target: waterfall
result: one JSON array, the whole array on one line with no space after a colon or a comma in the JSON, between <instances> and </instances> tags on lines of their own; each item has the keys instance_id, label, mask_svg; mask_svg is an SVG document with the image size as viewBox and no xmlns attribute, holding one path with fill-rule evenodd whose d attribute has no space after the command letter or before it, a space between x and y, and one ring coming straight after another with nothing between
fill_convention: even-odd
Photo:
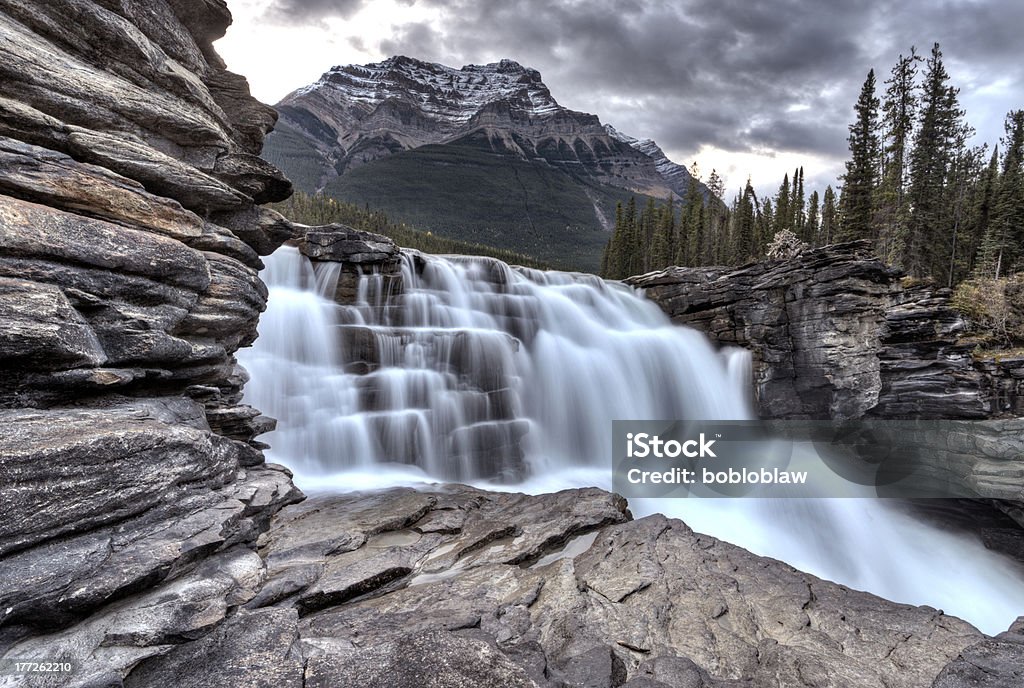
<instances>
[{"instance_id":1,"label":"waterfall","mask_svg":"<svg viewBox=\"0 0 1024 688\"><path fill-rule=\"evenodd\" d=\"M305 491L347 490L442 481L478 483L490 488L540 492L587 485L610 488L611 421L617 419L749 419L750 356L742 350L717 351L700 332L672 325L660 309L629 288L588 275L513 268L495 259L402 252L401 283L372 272L359 278L355 303L341 306L330 299L340 278L338 263L312 263L292 247L283 247L268 259L262 276L270 288L269 308L260 321L258 342L237 357L251 375L244 400L279 420L278 429L262 438L271 445L267 459L290 466ZM931 605L966 618L988 633L1002 631L1024 608L1024 584L1014 564L971 539L939 531L872 500L647 499L630 502L636 516L657 512L684 519L693 528L836 581L903 602Z\"/></svg>"}]
</instances>

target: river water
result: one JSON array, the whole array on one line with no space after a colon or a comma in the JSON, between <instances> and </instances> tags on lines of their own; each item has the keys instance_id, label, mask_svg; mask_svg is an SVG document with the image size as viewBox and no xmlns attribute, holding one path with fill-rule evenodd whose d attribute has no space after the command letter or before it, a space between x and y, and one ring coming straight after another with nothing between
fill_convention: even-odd
<instances>
[{"instance_id":1,"label":"river water","mask_svg":"<svg viewBox=\"0 0 1024 688\"><path fill-rule=\"evenodd\" d=\"M701 333L671 324L658 307L627 287L588 275L512 268L494 259L403 253L401 293L388 293L390 281L372 273L361 278L357 304L341 307L323 295L333 293L339 276L337 263L314 266L294 248L283 247L267 260L262 276L270 288L269 306L259 325L260 339L237 357L251 375L244 400L279 420L278 429L260 439L271 444L267 459L291 467L298 485L308 493L456 481L494 489L540 493L580 486L611 487L611 421L617 419L750 419L749 355L741 350L717 351ZM637 517L657 512L682 519L695 529L833 581L901 602L930 605L968 620L989 634L1001 632L1024 610L1024 582L1015 563L989 551L974 539L937 529L875 499L633 499L630 508Z\"/></svg>"}]
</instances>

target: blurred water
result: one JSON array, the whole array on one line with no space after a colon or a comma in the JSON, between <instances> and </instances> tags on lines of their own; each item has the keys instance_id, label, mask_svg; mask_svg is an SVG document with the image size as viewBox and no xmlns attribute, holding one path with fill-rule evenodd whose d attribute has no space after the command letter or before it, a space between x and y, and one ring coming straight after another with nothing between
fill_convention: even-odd
<instances>
[{"instance_id":1,"label":"blurred water","mask_svg":"<svg viewBox=\"0 0 1024 688\"><path fill-rule=\"evenodd\" d=\"M342 307L328 299L338 280L338 264L313 265L293 248L284 247L269 258L262 276L270 288L269 308L260 321L258 342L238 356L251 375L244 399L279 420L278 429L262 438L272 446L267 458L289 466L306 492L347 491L455 480L497 489L538 493L590 485L610 489L611 421L618 419L749 419L749 354L740 350L716 351L701 333L672 325L660 309L630 289L587 275L512 268L494 259L403 254L402 293L389 293L391 283L380 275L366 274L359 283L357 303ZM694 529L789 563L810 573L901 602L930 605L967 619L989 634L1004 630L1024 609L1024 583L1016 564L985 549L979 542L926 525L875 500L634 499L630 507L637 517L657 512L683 519Z\"/></svg>"}]
</instances>

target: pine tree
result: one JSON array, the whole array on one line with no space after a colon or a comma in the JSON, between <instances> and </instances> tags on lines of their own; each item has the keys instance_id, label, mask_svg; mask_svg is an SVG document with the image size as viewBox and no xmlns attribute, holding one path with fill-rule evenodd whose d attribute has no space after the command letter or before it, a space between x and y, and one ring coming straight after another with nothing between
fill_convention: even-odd
<instances>
[{"instance_id":1,"label":"pine tree","mask_svg":"<svg viewBox=\"0 0 1024 688\"><path fill-rule=\"evenodd\" d=\"M998 146L993 151L988 165L982 174L976 187L973 199L971 218L971 235L974 241L976 255L971 269L974 277L986 277L995 273L995 267L999 254L998 237L989 235L998 190L999 172L999 159Z\"/></svg>"},{"instance_id":2,"label":"pine tree","mask_svg":"<svg viewBox=\"0 0 1024 688\"><path fill-rule=\"evenodd\" d=\"M792 189L792 197L790 203L790 210L792 217L790 228L796 236L806 241L805 235L806 209L806 205L804 187L804 171L802 165L794 171L794 181Z\"/></svg>"},{"instance_id":3,"label":"pine tree","mask_svg":"<svg viewBox=\"0 0 1024 688\"><path fill-rule=\"evenodd\" d=\"M954 159L956 143L961 137L963 111L958 106L958 90L948 85L949 77L943 64L941 51L937 42L927 62L922 95L922 106L910 168L911 181L908 193L908 201L911 208L901 265L914 277L932 276L941 282L946 282L952 240L952 223L947 215L948 206L945 202L948 177Z\"/></svg>"},{"instance_id":4,"label":"pine tree","mask_svg":"<svg viewBox=\"0 0 1024 688\"><path fill-rule=\"evenodd\" d=\"M848 139L851 158L846 162L846 172L843 178L841 240L873 238L873 199L877 183L880 158L880 146L878 134L878 115L879 101L875 94L875 80L874 71L870 69L855 107L856 120L849 128L850 134Z\"/></svg>"},{"instance_id":5,"label":"pine tree","mask_svg":"<svg viewBox=\"0 0 1024 688\"><path fill-rule=\"evenodd\" d=\"M791 225L792 217L790 207L791 195L789 175L785 174L782 183L775 198L775 208L773 220L770 223L771 230L763 234L765 246L769 242L774 234L785 229L791 229ZM794 186L797 180L794 177ZM765 202L767 205L767 198Z\"/></svg>"},{"instance_id":6,"label":"pine tree","mask_svg":"<svg viewBox=\"0 0 1024 688\"><path fill-rule=\"evenodd\" d=\"M812 245L816 245L819 239L819 196L817 190L812 192L807 205L807 214L801 235L801 239L807 243Z\"/></svg>"},{"instance_id":7,"label":"pine tree","mask_svg":"<svg viewBox=\"0 0 1024 688\"><path fill-rule=\"evenodd\" d=\"M676 249L676 264L688 266L698 264L693 260L698 253L703 234L703 227L701 227L703 199L699 186L699 172L695 162L691 167L691 176L681 213L680 223L681 227L679 240Z\"/></svg>"},{"instance_id":8,"label":"pine tree","mask_svg":"<svg viewBox=\"0 0 1024 688\"><path fill-rule=\"evenodd\" d=\"M769 243L774 235L776 211L773 208L770 200L766 198L760 206L759 210L755 202L755 211L757 215L755 223L754 248L754 256L758 257L763 255L766 247Z\"/></svg>"},{"instance_id":9,"label":"pine tree","mask_svg":"<svg viewBox=\"0 0 1024 688\"><path fill-rule=\"evenodd\" d=\"M670 192L664 207L660 209L657 220L657 228L652 247L651 269L659 269L672 265L675 254L675 233L676 235L674 198Z\"/></svg>"},{"instance_id":10,"label":"pine tree","mask_svg":"<svg viewBox=\"0 0 1024 688\"><path fill-rule=\"evenodd\" d=\"M726 242L726 214L722 198L724 191L724 184L714 168L708 178L707 186L711 194L707 201L705 208L705 240L702 255L702 265L721 264L724 260L722 250Z\"/></svg>"},{"instance_id":11,"label":"pine tree","mask_svg":"<svg viewBox=\"0 0 1024 688\"><path fill-rule=\"evenodd\" d=\"M643 265L643 240L641 235L640 224L636 211L636 199L631 196L624 213L624 235L623 270L620 279L641 273Z\"/></svg>"},{"instance_id":12,"label":"pine tree","mask_svg":"<svg viewBox=\"0 0 1024 688\"><path fill-rule=\"evenodd\" d=\"M979 262L979 269L984 275L997 278L1021 268L1019 261L1024 250L1024 110L1017 110L1008 114L1005 121L1006 136L1003 140L1005 151L993 207L993 215L982 248L982 256Z\"/></svg>"},{"instance_id":13,"label":"pine tree","mask_svg":"<svg viewBox=\"0 0 1024 688\"><path fill-rule=\"evenodd\" d=\"M755 257L755 249L754 238L757 215L756 211L757 199L749 177L742 192L737 198L733 215L735 226L734 230L735 242L734 251L731 263L743 263Z\"/></svg>"},{"instance_id":14,"label":"pine tree","mask_svg":"<svg viewBox=\"0 0 1024 688\"><path fill-rule=\"evenodd\" d=\"M837 241L837 227L839 220L838 210L834 192L830 184L824 191L821 214L821 224L819 232L819 245L828 245Z\"/></svg>"},{"instance_id":15,"label":"pine tree","mask_svg":"<svg viewBox=\"0 0 1024 688\"><path fill-rule=\"evenodd\" d=\"M875 222L875 231L879 238L879 255L891 262L895 262L901 257L906 238L909 210L906 199L909 154L918 99L916 81L918 64L921 60L912 46L909 56L901 55L885 83L887 87L883 103L883 126L885 139L882 178L878 195Z\"/></svg>"}]
</instances>

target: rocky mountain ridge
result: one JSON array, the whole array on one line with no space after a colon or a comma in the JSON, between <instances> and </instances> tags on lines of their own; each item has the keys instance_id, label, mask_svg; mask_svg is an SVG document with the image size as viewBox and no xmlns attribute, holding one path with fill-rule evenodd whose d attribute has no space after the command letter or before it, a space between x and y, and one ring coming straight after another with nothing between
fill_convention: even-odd
<instances>
[{"instance_id":1,"label":"rocky mountain ridge","mask_svg":"<svg viewBox=\"0 0 1024 688\"><path fill-rule=\"evenodd\" d=\"M397 151L433 144L453 144L469 139L494 151L523 158L540 159L575 174L640 193L665 198L670 192L681 198L687 191L690 178L686 169L671 163L653 141L633 139L603 125L595 115L570 110L558 104L536 70L507 59L484 65L466 65L459 69L397 55L379 63L333 67L315 83L292 92L275 106L281 114L281 130L295 129L311 142L337 175ZM271 137L268 151L272 156L275 138Z\"/></svg>"},{"instance_id":2,"label":"rocky mountain ridge","mask_svg":"<svg viewBox=\"0 0 1024 688\"><path fill-rule=\"evenodd\" d=\"M596 271L615 218L616 205L636 196L641 204L650 196L662 203L671 194L677 199L685 197L692 181L687 169L670 161L653 141L633 139L602 123L597 116L559 106L538 72L510 60L455 68L405 57L394 57L379 63L333 67L315 83L289 94L277 105L281 118L264 151L264 157L286 172L302 192L320 192L339 200L386 212L391 218L443 236L516 251L561 268ZM712 198L703 184L698 185L706 199Z\"/></svg>"}]
</instances>

